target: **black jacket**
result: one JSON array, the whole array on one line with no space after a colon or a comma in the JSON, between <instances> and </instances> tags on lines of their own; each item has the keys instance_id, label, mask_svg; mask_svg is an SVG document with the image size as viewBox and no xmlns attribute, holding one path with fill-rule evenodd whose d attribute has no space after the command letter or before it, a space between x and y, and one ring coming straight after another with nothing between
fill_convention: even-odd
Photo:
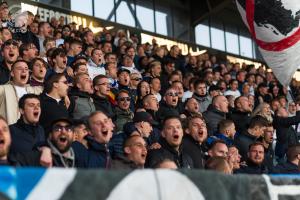
<instances>
[{"instance_id":1,"label":"black jacket","mask_svg":"<svg viewBox=\"0 0 300 200\"><path fill-rule=\"evenodd\" d=\"M177 109L175 109L177 108L166 104L166 102L162 100L160 104L159 110L157 111L157 115L159 122L162 122L166 117L176 115L174 116L179 116L179 113Z\"/></svg>"},{"instance_id":2,"label":"black jacket","mask_svg":"<svg viewBox=\"0 0 300 200\"><path fill-rule=\"evenodd\" d=\"M250 134L246 131L240 134L234 139L234 143L238 149L241 156L242 156L241 160L245 161L247 158L247 154L250 144L254 143L257 139L257 137Z\"/></svg>"},{"instance_id":3,"label":"black jacket","mask_svg":"<svg viewBox=\"0 0 300 200\"><path fill-rule=\"evenodd\" d=\"M288 161L285 163L278 164L275 168L274 167L273 173L278 174L300 174L300 170L298 166Z\"/></svg>"},{"instance_id":4,"label":"black jacket","mask_svg":"<svg viewBox=\"0 0 300 200\"><path fill-rule=\"evenodd\" d=\"M292 125L297 125L300 121L300 111L296 111L296 116L290 117L283 117L275 116L274 118L273 125L276 130L277 142L275 150L275 154L280 158L284 157L285 154L289 145L293 145L298 143L297 134Z\"/></svg>"},{"instance_id":5,"label":"black jacket","mask_svg":"<svg viewBox=\"0 0 300 200\"><path fill-rule=\"evenodd\" d=\"M164 160L167 159L171 160L175 162L178 168L193 168L193 163L191 157L185 153L182 149L182 147L181 146L178 153L174 148L170 146L164 138L161 138L159 144L160 142L161 148L159 149L153 149L149 151L148 152L146 160L145 167L152 168L154 168L160 163Z\"/></svg>"},{"instance_id":6,"label":"black jacket","mask_svg":"<svg viewBox=\"0 0 300 200\"><path fill-rule=\"evenodd\" d=\"M10 79L10 71L4 61L1 63L0 70L0 85L6 84Z\"/></svg>"},{"instance_id":7,"label":"black jacket","mask_svg":"<svg viewBox=\"0 0 300 200\"><path fill-rule=\"evenodd\" d=\"M21 40L23 44L24 43L33 43L36 47L38 50L39 52L40 50L39 40L35 34L34 34L29 30L28 29L25 33L19 32L13 34L13 39L17 40Z\"/></svg>"},{"instance_id":8,"label":"black jacket","mask_svg":"<svg viewBox=\"0 0 300 200\"><path fill-rule=\"evenodd\" d=\"M202 114L207 124L207 130L210 137L218 132L218 126L219 122L226 118L226 113L220 111L215 108L211 108L213 109L208 110Z\"/></svg>"},{"instance_id":9,"label":"black jacket","mask_svg":"<svg viewBox=\"0 0 300 200\"><path fill-rule=\"evenodd\" d=\"M183 139L182 146L183 152L190 156L193 162L194 168L203 169L204 167L204 153L202 149L202 146L189 135L185 135Z\"/></svg>"},{"instance_id":10,"label":"black jacket","mask_svg":"<svg viewBox=\"0 0 300 200\"><path fill-rule=\"evenodd\" d=\"M48 135L51 127L50 127L52 122L60 118L69 118L69 114L64 102L64 100L61 100L58 102L54 99L48 96L44 93L40 95L41 110L40 123L44 128L46 135Z\"/></svg>"},{"instance_id":11,"label":"black jacket","mask_svg":"<svg viewBox=\"0 0 300 200\"><path fill-rule=\"evenodd\" d=\"M97 110L101 111L107 115L108 117L113 119L115 114L114 115L114 110L112 106L112 105L108 99L109 98L104 98L94 94L93 96L92 94L93 101L94 99L94 103L96 110Z\"/></svg>"},{"instance_id":12,"label":"black jacket","mask_svg":"<svg viewBox=\"0 0 300 200\"><path fill-rule=\"evenodd\" d=\"M122 169L120 170L131 169L131 170L134 169L142 168L138 166L132 161L131 161L127 158L123 156L119 156L115 158L111 161L111 169L119 170Z\"/></svg>"},{"instance_id":13,"label":"black jacket","mask_svg":"<svg viewBox=\"0 0 300 200\"><path fill-rule=\"evenodd\" d=\"M249 160L247 162L247 166L243 166L239 169L236 171L235 172L235 173L252 174L268 174L269 172L267 168L262 164L263 165L258 165Z\"/></svg>"},{"instance_id":14,"label":"black jacket","mask_svg":"<svg viewBox=\"0 0 300 200\"><path fill-rule=\"evenodd\" d=\"M238 110L234 109L233 109L232 113L227 117L232 120L234 122L236 129L237 132L241 133L245 131L247 129L251 119L250 114L249 112L242 112Z\"/></svg>"},{"instance_id":15,"label":"black jacket","mask_svg":"<svg viewBox=\"0 0 300 200\"><path fill-rule=\"evenodd\" d=\"M39 125L35 125L25 124L25 123L21 117L16 123L9 126L10 130L11 136L12 141L10 149L11 152L20 152L24 153L25 152L29 152L35 149L37 146L45 143L45 136L43 127Z\"/></svg>"}]
</instances>

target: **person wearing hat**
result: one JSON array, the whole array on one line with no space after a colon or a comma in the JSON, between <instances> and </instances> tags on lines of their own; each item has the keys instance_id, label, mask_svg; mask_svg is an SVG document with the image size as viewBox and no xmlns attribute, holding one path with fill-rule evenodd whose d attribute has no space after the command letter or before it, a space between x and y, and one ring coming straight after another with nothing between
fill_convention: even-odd
<instances>
[{"instance_id":1,"label":"person wearing hat","mask_svg":"<svg viewBox=\"0 0 300 200\"><path fill-rule=\"evenodd\" d=\"M61 167L65 168L82 167L86 165L83 163L75 164L75 154L73 148L71 147L73 140L74 135L73 130L73 123L67 118L61 118L54 120L51 124L51 128L48 139L45 144L40 144L39 150L35 150L24 154L20 154L16 156L16 159L21 166L30 166ZM46 160L42 156L46 156L50 159L49 163L42 163Z\"/></svg>"},{"instance_id":2,"label":"person wearing hat","mask_svg":"<svg viewBox=\"0 0 300 200\"><path fill-rule=\"evenodd\" d=\"M124 155L124 151L123 146L125 140L129 137L133 135L138 135L142 137L147 141L149 137L152 132L153 128L152 126L157 124L157 122L153 120L152 116L148 113L143 111L139 112L136 112L134 118L133 117L133 122L125 124L124 129L124 131L116 135L114 135L111 141L112 147L112 154L114 158L119 156L123 156Z\"/></svg>"},{"instance_id":3,"label":"person wearing hat","mask_svg":"<svg viewBox=\"0 0 300 200\"><path fill-rule=\"evenodd\" d=\"M255 102L254 107L257 107L260 103L265 102L270 103L272 99L271 95L268 92L268 86L265 82L261 82L263 83L260 83L257 87L255 94Z\"/></svg>"}]
</instances>

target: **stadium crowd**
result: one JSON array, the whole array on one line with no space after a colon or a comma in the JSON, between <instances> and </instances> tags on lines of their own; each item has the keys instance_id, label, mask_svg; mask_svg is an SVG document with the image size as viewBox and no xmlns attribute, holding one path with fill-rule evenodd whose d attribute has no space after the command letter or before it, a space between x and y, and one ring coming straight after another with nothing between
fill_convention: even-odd
<instances>
[{"instance_id":1,"label":"stadium crowd","mask_svg":"<svg viewBox=\"0 0 300 200\"><path fill-rule=\"evenodd\" d=\"M205 53L197 56L182 55L179 47L175 45L169 49L154 40L150 43L141 44L137 35L132 33L128 36L124 30L112 31L104 30L96 35L90 30L74 23L66 24L64 18L51 18L49 22L42 21L30 12L25 12L22 19L13 18L8 11L8 4L3 1L0 5L0 29L1 51L0 82L0 165L23 166L64 167L119 169L162 168L189 168L217 170L228 174L237 173L259 174L266 173L299 173L300 149L300 100L298 83L293 79L289 90L278 82L271 71L262 66L258 68L252 65L219 61L218 57Z\"/></svg>"}]
</instances>

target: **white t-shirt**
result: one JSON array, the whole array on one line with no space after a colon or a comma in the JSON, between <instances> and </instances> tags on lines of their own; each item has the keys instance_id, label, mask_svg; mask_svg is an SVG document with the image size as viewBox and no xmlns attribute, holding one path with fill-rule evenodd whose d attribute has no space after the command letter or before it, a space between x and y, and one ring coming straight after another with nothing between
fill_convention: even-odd
<instances>
[{"instance_id":1,"label":"white t-shirt","mask_svg":"<svg viewBox=\"0 0 300 200\"><path fill-rule=\"evenodd\" d=\"M24 87L22 87L14 85L18 98L19 100L23 95L27 94L26 88Z\"/></svg>"}]
</instances>

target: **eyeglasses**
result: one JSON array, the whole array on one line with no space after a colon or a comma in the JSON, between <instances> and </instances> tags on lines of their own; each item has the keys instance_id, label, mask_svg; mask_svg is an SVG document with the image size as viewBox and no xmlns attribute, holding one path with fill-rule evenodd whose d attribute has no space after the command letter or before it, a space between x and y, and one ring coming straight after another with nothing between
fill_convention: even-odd
<instances>
[{"instance_id":1,"label":"eyeglasses","mask_svg":"<svg viewBox=\"0 0 300 200\"><path fill-rule=\"evenodd\" d=\"M52 131L55 132L62 132L64 130L68 132L71 132L73 129L74 128L70 125L65 126L59 125L55 125L54 127L53 125Z\"/></svg>"},{"instance_id":2,"label":"eyeglasses","mask_svg":"<svg viewBox=\"0 0 300 200\"><path fill-rule=\"evenodd\" d=\"M62 31L66 32L70 32L70 30L69 29L65 29Z\"/></svg>"},{"instance_id":3,"label":"eyeglasses","mask_svg":"<svg viewBox=\"0 0 300 200\"><path fill-rule=\"evenodd\" d=\"M130 101L132 99L129 97L121 97L117 99L120 101Z\"/></svg>"},{"instance_id":4,"label":"eyeglasses","mask_svg":"<svg viewBox=\"0 0 300 200\"><path fill-rule=\"evenodd\" d=\"M171 93L166 93L167 96L177 97L178 95L178 93L176 91L175 93L169 92Z\"/></svg>"},{"instance_id":5,"label":"eyeglasses","mask_svg":"<svg viewBox=\"0 0 300 200\"><path fill-rule=\"evenodd\" d=\"M137 81L141 81L143 79L141 78L132 78L131 80Z\"/></svg>"}]
</instances>

